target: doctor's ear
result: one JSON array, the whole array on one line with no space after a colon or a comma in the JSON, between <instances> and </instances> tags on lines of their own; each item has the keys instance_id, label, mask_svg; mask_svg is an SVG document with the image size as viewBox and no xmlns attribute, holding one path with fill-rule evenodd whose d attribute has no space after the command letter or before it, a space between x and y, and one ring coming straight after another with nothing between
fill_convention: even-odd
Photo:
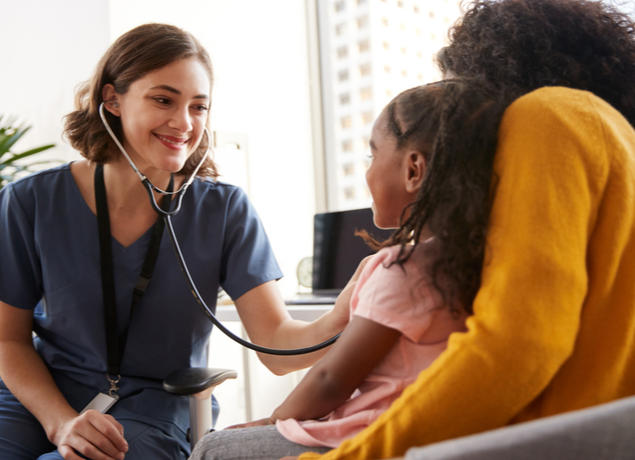
<instances>
[{"instance_id":1,"label":"doctor's ear","mask_svg":"<svg viewBox=\"0 0 635 460\"><path fill-rule=\"evenodd\" d=\"M105 84L102 90L102 97L104 104L105 109L113 115L120 116L119 104L118 100L118 96L112 84Z\"/></svg>"}]
</instances>

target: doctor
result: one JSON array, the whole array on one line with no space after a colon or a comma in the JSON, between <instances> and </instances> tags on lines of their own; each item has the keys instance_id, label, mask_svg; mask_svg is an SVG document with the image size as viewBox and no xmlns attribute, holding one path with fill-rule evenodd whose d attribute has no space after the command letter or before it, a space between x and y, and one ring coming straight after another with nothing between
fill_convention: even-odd
<instances>
[{"instance_id":1,"label":"doctor","mask_svg":"<svg viewBox=\"0 0 635 460\"><path fill-rule=\"evenodd\" d=\"M191 295L143 185L104 128L97 109L103 101L107 121L140 171L158 188L176 191L193 172L197 176L184 196L181 211L172 219L195 282L207 303L212 303L220 286L232 297L251 341L272 348L296 348L317 344L339 332L347 321L347 288L332 311L310 324L293 320L286 311L275 281L282 276L264 230L252 206L240 188L214 181L218 174L211 158L204 158L210 141L206 133L211 105L212 69L208 54L191 34L170 25L146 24L123 34L104 54L91 81L78 90L75 110L66 117L65 135L83 159L16 181L0 191L0 259L4 265L0 275L0 447L4 459L80 459L80 455L94 459L171 459L188 457L188 404L185 398L164 393L161 380L177 368L206 365L208 341L212 326ZM277 375L311 365L323 352L285 358L259 354L263 363ZM99 394L114 404L108 414L89 403ZM165 209L171 203L162 194L152 192Z\"/></svg>"}]
</instances>

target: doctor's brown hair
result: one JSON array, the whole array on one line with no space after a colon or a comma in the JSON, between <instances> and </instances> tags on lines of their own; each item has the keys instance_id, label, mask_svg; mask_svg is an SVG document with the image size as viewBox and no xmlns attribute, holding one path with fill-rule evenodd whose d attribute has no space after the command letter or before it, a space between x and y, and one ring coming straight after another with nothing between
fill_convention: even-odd
<instances>
[{"instance_id":1,"label":"doctor's brown hair","mask_svg":"<svg viewBox=\"0 0 635 460\"><path fill-rule=\"evenodd\" d=\"M103 125L99 115L99 106L102 102L102 89L107 84L112 84L118 94L125 94L133 82L152 72L180 59L195 58L204 66L212 85L213 73L211 61L207 52L193 35L175 26L154 23L139 26L120 36L109 48L99 62L91 80L82 84L77 91L75 101L75 110L66 116L64 133L73 148L77 150L87 159L100 163L106 163L121 154ZM188 159L179 174L190 175L208 148L210 140L208 136L204 136L198 148ZM216 178L218 175L215 163L208 156L196 175ZM106 110L104 114L117 138L122 140L122 131L120 119Z\"/></svg>"}]
</instances>

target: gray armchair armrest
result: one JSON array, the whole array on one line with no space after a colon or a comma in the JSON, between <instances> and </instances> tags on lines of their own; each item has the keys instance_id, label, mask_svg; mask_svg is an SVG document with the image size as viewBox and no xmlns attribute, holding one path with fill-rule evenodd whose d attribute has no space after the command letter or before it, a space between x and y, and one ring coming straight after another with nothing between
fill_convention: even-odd
<instances>
[{"instance_id":1,"label":"gray armchair armrest","mask_svg":"<svg viewBox=\"0 0 635 460\"><path fill-rule=\"evenodd\" d=\"M192 449L201 437L212 429L212 418L211 395L215 387L228 379L237 377L236 371L227 369L209 368L186 368L171 373L163 382L163 387L165 391L175 394L188 396L190 409L190 424L189 439Z\"/></svg>"},{"instance_id":2,"label":"gray armchair armrest","mask_svg":"<svg viewBox=\"0 0 635 460\"><path fill-rule=\"evenodd\" d=\"M411 449L406 453L405 460L574 460L626 460L635 458L635 397L628 397L612 402L486 432Z\"/></svg>"}]
</instances>

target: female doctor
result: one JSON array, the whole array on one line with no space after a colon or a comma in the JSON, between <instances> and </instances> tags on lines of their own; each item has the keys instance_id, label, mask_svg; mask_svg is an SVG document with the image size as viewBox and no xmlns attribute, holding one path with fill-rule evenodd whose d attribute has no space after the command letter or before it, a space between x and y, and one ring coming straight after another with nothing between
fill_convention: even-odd
<instances>
[{"instance_id":1,"label":"female doctor","mask_svg":"<svg viewBox=\"0 0 635 460\"><path fill-rule=\"evenodd\" d=\"M190 270L203 298L212 303L220 285L232 298L251 341L272 348L296 348L319 343L340 331L347 322L345 293L332 311L310 324L293 320L286 312L275 281L282 276L261 223L241 189L215 181L217 174L213 161L205 156L210 141L207 131L211 103L212 69L208 54L191 34L170 25L146 24L123 34L104 54L91 81L78 90L75 110L66 117L65 135L84 158L14 182L0 191L0 259L4 265L0 275L0 447L4 459L60 458L71 459L175 459L189 456L187 438L188 408L186 399L162 391L162 380L177 368L206 365L208 339L212 326L191 295L139 176L105 129L106 122L135 166L158 190L177 191L192 175L196 175L172 221ZM277 375L311 365L322 353L290 357L259 355L263 363ZM115 401L108 414L92 409L82 411L99 393ZM154 190L152 194L161 207L175 206L178 200Z\"/></svg>"}]
</instances>

